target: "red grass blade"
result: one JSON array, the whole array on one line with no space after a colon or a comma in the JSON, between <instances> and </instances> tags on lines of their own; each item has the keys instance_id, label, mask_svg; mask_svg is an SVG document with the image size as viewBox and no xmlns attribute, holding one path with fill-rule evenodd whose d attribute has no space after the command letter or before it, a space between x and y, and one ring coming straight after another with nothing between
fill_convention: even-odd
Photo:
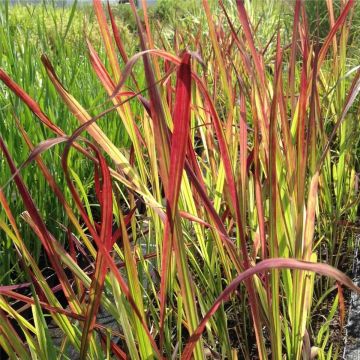
<instances>
[{"instance_id":1,"label":"red grass blade","mask_svg":"<svg viewBox=\"0 0 360 360\"><path fill-rule=\"evenodd\" d=\"M291 45L290 62L290 68L288 80L289 84L288 90L288 94L290 97L290 106L292 116L295 110L296 103L295 94L295 76L296 54L296 50L298 45L297 41L298 35L298 29L300 18L300 10L301 2L300 0L296 0L294 14L293 29Z\"/></svg>"},{"instance_id":2,"label":"red grass blade","mask_svg":"<svg viewBox=\"0 0 360 360\"><path fill-rule=\"evenodd\" d=\"M343 24L348 14L351 9L355 4L355 0L349 0L337 20L335 24L327 36L322 46L319 54L318 67L320 68L322 63L324 60L328 49L335 35L338 30Z\"/></svg>"},{"instance_id":3,"label":"red grass blade","mask_svg":"<svg viewBox=\"0 0 360 360\"><path fill-rule=\"evenodd\" d=\"M96 318L100 304L101 298L101 294L103 289L107 268L106 261L101 252L98 252L96 260L95 273L89 291L89 304L87 308L86 317L81 341L80 356L81 359L86 359L88 346L94 326L96 322ZM99 194L98 193L101 211L101 219L100 242L104 244L106 251L110 252L113 244L112 241L112 221L113 217L112 210L112 189L110 173L104 158L98 151L97 153L97 157L99 161L99 166L102 178L102 182Z\"/></svg>"},{"instance_id":4,"label":"red grass blade","mask_svg":"<svg viewBox=\"0 0 360 360\"><path fill-rule=\"evenodd\" d=\"M246 11L244 5L243 0L236 0L239 18L240 22L242 25L246 40L248 43L250 50L252 56L255 64L255 67L261 83L263 86L265 83L265 73L261 59L256 49L249 22Z\"/></svg>"},{"instance_id":5,"label":"red grass blade","mask_svg":"<svg viewBox=\"0 0 360 360\"><path fill-rule=\"evenodd\" d=\"M42 123L48 127L51 131L57 135L61 136L65 136L66 134L48 118L35 101L16 83L0 68L0 80L4 82L4 83L10 90L14 92L15 95L20 98L39 119ZM86 150L82 148L75 142L74 147L86 156L90 156L89 155Z\"/></svg>"},{"instance_id":6,"label":"red grass blade","mask_svg":"<svg viewBox=\"0 0 360 360\"><path fill-rule=\"evenodd\" d=\"M145 76L149 90L151 113L154 126L154 135L157 152L159 159L159 173L166 192L168 188L168 184L170 153L170 146L168 130L163 106L158 87L153 85L156 84L155 76L148 53L146 52L147 48L146 40L144 34L143 27L136 9L134 1L130 0L130 4L137 23L141 49L144 53L143 59Z\"/></svg>"},{"instance_id":7,"label":"red grass blade","mask_svg":"<svg viewBox=\"0 0 360 360\"><path fill-rule=\"evenodd\" d=\"M43 112L35 101L17 84L0 68L0 80L4 82L7 87L28 106L31 111L48 127L55 133L59 135L64 135L64 132L51 121Z\"/></svg>"},{"instance_id":8,"label":"red grass blade","mask_svg":"<svg viewBox=\"0 0 360 360\"><path fill-rule=\"evenodd\" d=\"M191 76L190 53L185 53L178 71L175 98L176 99L173 116L174 128L172 138L170 161L169 186L166 192L167 202L167 220L165 226L163 245L163 251L161 265L160 306L160 330L161 344L163 339L163 331L166 303L166 292L168 273L168 269L170 262L174 232L175 217L177 212L177 206L185 160L187 140L190 128L190 111L191 89Z\"/></svg>"},{"instance_id":9,"label":"red grass blade","mask_svg":"<svg viewBox=\"0 0 360 360\"><path fill-rule=\"evenodd\" d=\"M114 37L115 41L116 44L120 54L125 64L126 63L128 62L128 57L126 53L124 45L121 39L120 34L113 15L110 5L109 0L107 3L108 11L110 19Z\"/></svg>"}]
</instances>

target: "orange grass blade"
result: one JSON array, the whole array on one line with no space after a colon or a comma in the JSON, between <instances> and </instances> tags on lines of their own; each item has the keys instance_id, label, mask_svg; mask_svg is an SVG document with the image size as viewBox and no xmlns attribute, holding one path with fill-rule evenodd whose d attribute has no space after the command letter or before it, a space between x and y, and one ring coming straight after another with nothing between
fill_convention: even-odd
<instances>
[{"instance_id":1,"label":"orange grass blade","mask_svg":"<svg viewBox=\"0 0 360 360\"><path fill-rule=\"evenodd\" d=\"M93 6L98 22L101 33L104 43L106 51L112 70L115 81L117 83L120 79L121 74L119 64L116 55L114 46L113 41L111 37L107 22L105 13L103 9L101 0L93 0Z\"/></svg>"}]
</instances>

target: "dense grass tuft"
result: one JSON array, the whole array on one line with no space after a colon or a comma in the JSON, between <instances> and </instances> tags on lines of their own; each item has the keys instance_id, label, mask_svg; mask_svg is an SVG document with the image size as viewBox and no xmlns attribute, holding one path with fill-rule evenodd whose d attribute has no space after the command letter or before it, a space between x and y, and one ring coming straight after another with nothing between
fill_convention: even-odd
<instances>
[{"instance_id":1,"label":"dense grass tuft","mask_svg":"<svg viewBox=\"0 0 360 360\"><path fill-rule=\"evenodd\" d=\"M133 0L128 7L111 7L94 0L92 8L12 7L2 3L0 17L1 79L0 169L1 173L0 218L2 264L0 294L0 345L10 358L32 359L71 358L77 352L81 359L225 358L264 359L334 359L340 356L342 342L329 337L334 325L342 331L346 310L342 286L360 291L345 274L352 249L358 210L359 105L360 71L353 59L356 39L352 37L355 2L350 0L335 8L320 9L322 25L307 13L304 3L231 1L188 3L182 8L161 1L158 7L138 13ZM47 320L62 334L57 342ZM112 318L111 324L102 324L103 315Z\"/></svg>"}]
</instances>

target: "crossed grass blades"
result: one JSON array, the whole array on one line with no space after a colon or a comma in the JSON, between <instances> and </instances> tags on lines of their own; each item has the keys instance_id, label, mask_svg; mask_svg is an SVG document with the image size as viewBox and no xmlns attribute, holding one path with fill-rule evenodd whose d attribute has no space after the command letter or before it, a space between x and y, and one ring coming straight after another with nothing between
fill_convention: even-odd
<instances>
[{"instance_id":1,"label":"crossed grass blades","mask_svg":"<svg viewBox=\"0 0 360 360\"><path fill-rule=\"evenodd\" d=\"M2 206L0 225L26 279L26 283L0 286L0 344L10 358L33 359L69 358L72 351L78 352L81 359L223 358L266 359L337 358L341 345L330 342L331 322L339 309L340 324L344 322L345 311L342 284L354 291L360 291L344 273L334 267L339 265L343 245L351 244L349 229L355 220L358 201L356 169L356 138L358 111L354 104L360 89L360 69L348 69L347 52L355 1L343 2L337 18L330 0L326 2L331 27L324 40L310 34L304 4L296 0L292 12L292 29L280 27L281 8L270 7L274 17L253 23L256 6L242 1L202 2L199 29L181 26L168 36L163 35L160 24L151 24L145 5L141 20L134 3L129 1L139 30L133 36L139 51L131 57L110 5L94 0L93 7L106 56L100 56L90 38L86 40L89 63L98 80L97 86L107 94L104 111L87 111L62 83L49 57L43 54L41 59L53 89L80 125L71 135L67 134L59 127L57 118L47 114L32 96L0 68L0 78L10 93L23 102L31 113L31 121L37 121L55 135L35 146L14 106L12 111L18 131L29 150L27 160L17 169L8 137L0 137L0 147L11 176L1 188L0 199ZM61 236L55 237L29 191L33 185L21 176L34 163L66 217ZM40 251L51 264L57 283L51 286L23 236L30 230L36 235ZM123 129L131 145L123 149L98 124L102 118ZM92 169L93 196L91 200L76 169L74 157ZM5 192L11 181L23 203L21 219L11 208ZM60 154L63 182L57 182L45 156L53 150ZM313 313L327 298L331 308L317 330L313 325ZM63 334L60 343L55 343L48 326L48 317ZM109 314L116 326L102 325L99 319L102 312ZM327 282L319 281L315 274L326 276ZM144 63L139 78L138 69L140 60ZM139 212L139 202L147 206ZM328 264L324 263L324 248Z\"/></svg>"}]
</instances>

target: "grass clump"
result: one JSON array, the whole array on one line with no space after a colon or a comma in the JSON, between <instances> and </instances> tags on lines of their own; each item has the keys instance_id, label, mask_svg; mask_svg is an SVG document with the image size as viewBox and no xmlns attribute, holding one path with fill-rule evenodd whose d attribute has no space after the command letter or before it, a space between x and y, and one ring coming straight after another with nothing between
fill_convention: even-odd
<instances>
[{"instance_id":1,"label":"grass clump","mask_svg":"<svg viewBox=\"0 0 360 360\"><path fill-rule=\"evenodd\" d=\"M8 90L3 100L10 109L7 118L13 116L24 145L22 158L18 158L8 129L0 138L7 184L2 187L0 227L25 279L23 285L0 286L0 345L11 358L48 358L49 354L68 357L75 351L82 359L223 358L266 359L337 358L342 343L330 343L330 324L338 314L340 327L344 320L343 284L354 291L360 291L339 268L350 247L358 202L357 178L358 94L360 87L360 71L349 63L347 55L354 1L344 2L337 17L329 10L333 22L321 42L310 35L304 3L284 4L270 1L269 8L243 1L221 1L215 5L203 0L199 12L200 31L187 24L185 17L172 32L171 20L159 17L160 25L145 10L140 19L133 1L130 6L139 33L123 34L112 8L94 0L93 9L102 45L86 38L87 58L82 76L67 77L66 73L77 68L76 61L64 66L66 51L41 56L43 76L41 86L12 80L11 67L0 70L0 78ZM31 165L62 212L57 220L62 232L56 233L42 211L41 195L33 193L33 183L24 175ZM30 230L57 281L51 285L24 235ZM59 345L53 341L47 322L48 317L63 334ZM43 128L44 136L41 140L25 126L30 119ZM325 303L330 307L323 321L313 322L314 316ZM13 208L8 188L18 192L20 206ZM102 325L101 313L109 314L116 326ZM89 78L88 88L77 88L77 82ZM161 21L168 25L169 34L160 33ZM37 96L45 82L48 96ZM29 120L16 110L21 102ZM70 128L64 118L78 124ZM23 75L31 67L23 64ZM23 316L25 310L31 310L31 316Z\"/></svg>"}]
</instances>

